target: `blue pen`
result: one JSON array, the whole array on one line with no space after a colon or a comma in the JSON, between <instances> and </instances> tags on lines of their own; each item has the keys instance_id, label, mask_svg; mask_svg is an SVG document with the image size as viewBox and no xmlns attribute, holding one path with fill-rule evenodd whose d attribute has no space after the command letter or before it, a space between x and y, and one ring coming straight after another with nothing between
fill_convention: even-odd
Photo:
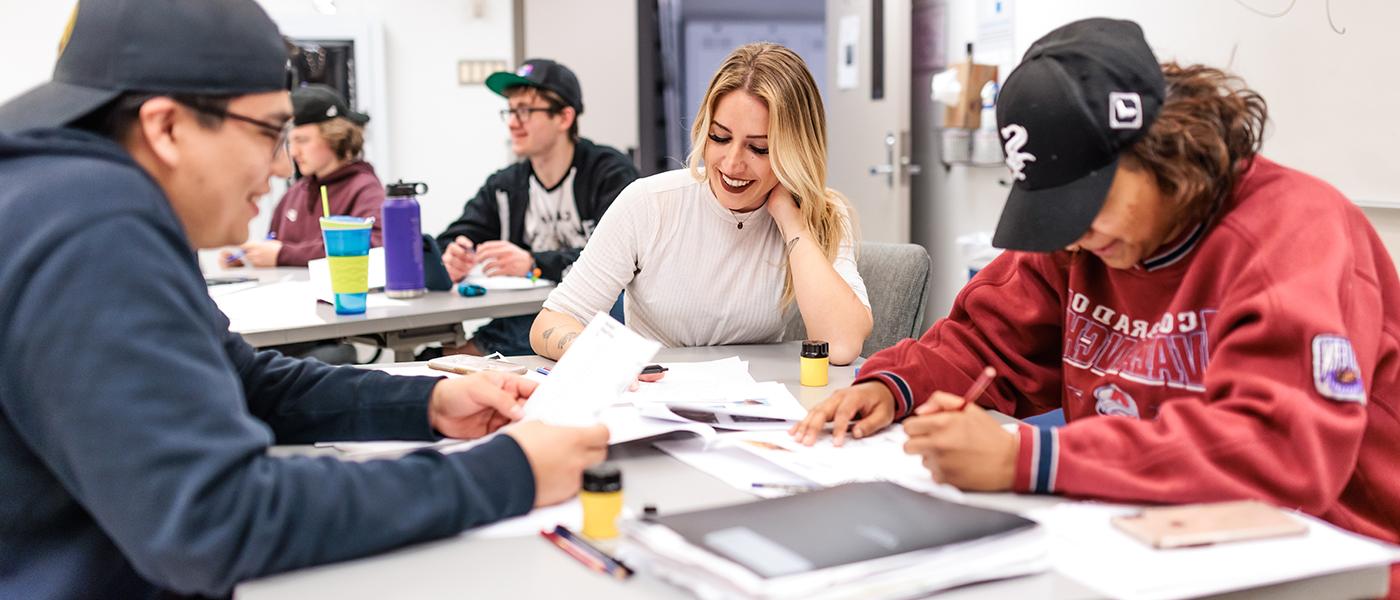
<instances>
[{"instance_id":1,"label":"blue pen","mask_svg":"<svg viewBox=\"0 0 1400 600\"><path fill-rule=\"evenodd\" d=\"M243 249L239 248L233 252L230 256L225 259L226 264L230 264L237 261L240 261L246 254ZM266 240L274 240L276 236L275 232L269 231L265 237Z\"/></svg>"},{"instance_id":2,"label":"blue pen","mask_svg":"<svg viewBox=\"0 0 1400 600\"><path fill-rule=\"evenodd\" d=\"M544 367L540 367L536 369L536 372L546 376L550 374L550 370Z\"/></svg>"}]
</instances>

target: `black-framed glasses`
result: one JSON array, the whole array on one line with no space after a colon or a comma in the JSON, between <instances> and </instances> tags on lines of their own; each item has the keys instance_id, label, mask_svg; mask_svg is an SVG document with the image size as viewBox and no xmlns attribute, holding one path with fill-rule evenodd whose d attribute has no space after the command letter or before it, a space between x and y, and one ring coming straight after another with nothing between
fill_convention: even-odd
<instances>
[{"instance_id":1,"label":"black-framed glasses","mask_svg":"<svg viewBox=\"0 0 1400 600\"><path fill-rule=\"evenodd\" d=\"M207 115L235 120L255 126L275 139L275 144L272 150L272 158L276 158L281 153L289 153L289 135L294 126L293 122L289 120L282 125L278 125L232 112L226 109L216 108L188 102L183 102L177 99L175 100L181 104L196 111Z\"/></svg>"},{"instance_id":2,"label":"black-framed glasses","mask_svg":"<svg viewBox=\"0 0 1400 600\"><path fill-rule=\"evenodd\" d=\"M499 113L503 122L508 122L512 114L519 122L523 123L529 119L534 112L544 112L552 114L556 112L556 109L545 107L546 108L520 106L522 107L501 109Z\"/></svg>"}]
</instances>

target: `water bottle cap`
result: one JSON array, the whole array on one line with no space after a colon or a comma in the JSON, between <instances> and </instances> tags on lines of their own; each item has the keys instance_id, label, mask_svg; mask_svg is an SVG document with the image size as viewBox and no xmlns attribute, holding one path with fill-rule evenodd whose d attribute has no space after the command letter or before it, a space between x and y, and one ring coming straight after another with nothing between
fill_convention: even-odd
<instances>
[{"instance_id":1,"label":"water bottle cap","mask_svg":"<svg viewBox=\"0 0 1400 600\"><path fill-rule=\"evenodd\" d=\"M386 196L391 197L413 196L426 194L428 190L427 184L422 182L406 182L399 180L386 186Z\"/></svg>"}]
</instances>

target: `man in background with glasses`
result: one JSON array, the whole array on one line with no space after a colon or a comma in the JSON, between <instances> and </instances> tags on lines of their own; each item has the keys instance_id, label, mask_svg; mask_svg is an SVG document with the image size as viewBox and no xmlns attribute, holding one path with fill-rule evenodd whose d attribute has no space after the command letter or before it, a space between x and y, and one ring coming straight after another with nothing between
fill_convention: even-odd
<instances>
[{"instance_id":1,"label":"man in background with glasses","mask_svg":"<svg viewBox=\"0 0 1400 600\"><path fill-rule=\"evenodd\" d=\"M274 24L253 0L82 0L65 34L53 78L0 107L0 334L0 598L153 598L167 593L227 596L238 581L300 567L346 560L438 537L569 498L579 489L584 468L605 458L608 430L519 423L465 453L424 451L395 459L352 463L329 457L270 457L268 445L339 440L477 438L516 420L536 384L518 377L402 377L257 351L234 333L208 294L193 250L242 243L271 177L290 175L285 139L293 108L285 87L286 47Z\"/></svg>"},{"instance_id":2,"label":"man in background with glasses","mask_svg":"<svg viewBox=\"0 0 1400 600\"><path fill-rule=\"evenodd\" d=\"M463 214L437 238L444 251L443 262L453 280L458 282L479 266L485 275L527 276L537 271L540 277L557 282L577 258L599 220L621 190L639 176L630 159L617 150L578 136L578 119L584 109L579 81L570 69L549 59L526 60L515 72L496 72L486 79L486 86L508 100L508 107L499 112L510 133L511 147L519 161L491 175L474 198L466 204ZM464 346L444 349L447 353L533 355L528 336L535 314L496 319L479 329ZM435 348L419 358L437 354Z\"/></svg>"}]
</instances>

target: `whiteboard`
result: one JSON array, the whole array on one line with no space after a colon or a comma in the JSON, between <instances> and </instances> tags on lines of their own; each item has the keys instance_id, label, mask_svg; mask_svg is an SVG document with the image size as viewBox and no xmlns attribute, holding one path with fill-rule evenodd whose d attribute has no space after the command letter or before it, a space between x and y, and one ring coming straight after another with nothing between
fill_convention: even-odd
<instances>
[{"instance_id":1,"label":"whiteboard","mask_svg":"<svg viewBox=\"0 0 1400 600\"><path fill-rule=\"evenodd\" d=\"M1362 206L1400 208L1400 108L1400 0L1016 0L1015 5L1015 55L1002 73L1016 62L1032 42L1060 25L1082 18L1097 16L1132 19L1141 25L1158 59L1223 67L1240 76L1268 102L1269 117L1262 154L1327 181Z\"/></svg>"}]
</instances>

